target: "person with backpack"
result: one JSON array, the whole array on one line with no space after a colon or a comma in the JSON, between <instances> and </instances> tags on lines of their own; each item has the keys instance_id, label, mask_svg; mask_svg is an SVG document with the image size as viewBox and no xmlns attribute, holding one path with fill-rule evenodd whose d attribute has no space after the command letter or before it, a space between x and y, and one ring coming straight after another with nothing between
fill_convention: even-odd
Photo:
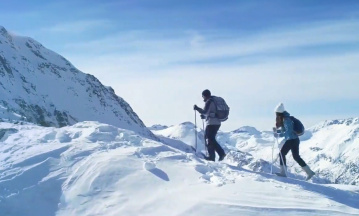
<instances>
[{"instance_id":1,"label":"person with backpack","mask_svg":"<svg viewBox=\"0 0 359 216\"><path fill-rule=\"evenodd\" d=\"M219 161L222 161L226 155L223 149L216 140L216 135L221 125L221 119L216 114L223 104L223 103L217 104L216 105L216 101L222 102L222 99L225 105L223 98L218 99L219 97L212 96L210 91L207 89L202 92L202 98L204 99L205 105L204 109L199 108L197 105L194 105L194 110L198 111L201 115L201 119L205 119L206 123L205 134L205 140L207 140L207 149L209 156L204 158L207 160L215 161L215 151L219 156ZM227 118L229 117L224 117Z\"/></svg>"},{"instance_id":2,"label":"person with backpack","mask_svg":"<svg viewBox=\"0 0 359 216\"><path fill-rule=\"evenodd\" d=\"M304 132L304 127L302 123L297 119L290 115L285 109L283 103L281 103L275 108L276 118L276 128L273 128L275 138L282 137L286 138L282 141L283 145L281 148L279 155L280 159L281 172L276 174L280 176L286 177L286 156L290 149L294 160L300 165L307 175L306 181L307 180L311 179L315 174L300 156L299 153L299 147L300 141L298 136L302 135ZM278 128L282 128L279 131Z\"/></svg>"}]
</instances>

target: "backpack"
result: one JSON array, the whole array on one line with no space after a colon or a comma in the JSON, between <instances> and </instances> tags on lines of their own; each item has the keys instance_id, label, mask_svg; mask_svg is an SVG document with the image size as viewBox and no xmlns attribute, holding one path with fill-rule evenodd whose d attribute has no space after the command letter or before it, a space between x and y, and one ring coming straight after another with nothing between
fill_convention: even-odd
<instances>
[{"instance_id":1,"label":"backpack","mask_svg":"<svg viewBox=\"0 0 359 216\"><path fill-rule=\"evenodd\" d=\"M230 108L229 108L224 99L220 97L212 96L212 100L214 103L216 107L216 111L215 116L222 122L226 121L228 118Z\"/></svg>"},{"instance_id":2,"label":"backpack","mask_svg":"<svg viewBox=\"0 0 359 216\"><path fill-rule=\"evenodd\" d=\"M301 121L296 118L292 116L290 116L290 117L293 122L293 129L295 133L299 136L303 135L305 131L304 125L303 125Z\"/></svg>"}]
</instances>

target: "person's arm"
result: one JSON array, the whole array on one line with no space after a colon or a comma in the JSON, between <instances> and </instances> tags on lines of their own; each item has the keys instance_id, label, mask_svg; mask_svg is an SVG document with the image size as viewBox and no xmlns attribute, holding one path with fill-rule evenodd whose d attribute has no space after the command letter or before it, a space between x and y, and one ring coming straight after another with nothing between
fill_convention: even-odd
<instances>
[{"instance_id":1,"label":"person's arm","mask_svg":"<svg viewBox=\"0 0 359 216\"><path fill-rule=\"evenodd\" d=\"M207 115L210 107L211 102L210 101L209 99L208 101L206 101L204 109L202 109L196 106L195 108L200 114Z\"/></svg>"}]
</instances>

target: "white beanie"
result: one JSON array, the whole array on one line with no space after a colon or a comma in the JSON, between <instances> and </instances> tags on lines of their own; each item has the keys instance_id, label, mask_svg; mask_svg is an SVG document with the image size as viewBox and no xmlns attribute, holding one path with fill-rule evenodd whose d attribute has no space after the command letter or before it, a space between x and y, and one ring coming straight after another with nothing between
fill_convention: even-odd
<instances>
[{"instance_id":1,"label":"white beanie","mask_svg":"<svg viewBox=\"0 0 359 216\"><path fill-rule=\"evenodd\" d=\"M283 103L280 103L280 105L279 103L275 109L275 112L278 113L284 113L282 112L286 111L284 107Z\"/></svg>"}]
</instances>

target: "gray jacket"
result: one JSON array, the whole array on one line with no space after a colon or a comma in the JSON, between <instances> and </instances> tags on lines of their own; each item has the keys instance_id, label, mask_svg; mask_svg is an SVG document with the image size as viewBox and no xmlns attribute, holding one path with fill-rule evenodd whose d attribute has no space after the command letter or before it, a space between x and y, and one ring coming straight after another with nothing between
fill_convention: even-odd
<instances>
[{"instance_id":1,"label":"gray jacket","mask_svg":"<svg viewBox=\"0 0 359 216\"><path fill-rule=\"evenodd\" d=\"M210 99L206 101L204 109L198 108L197 111L203 115L205 116L206 121L206 125L221 125L221 121L217 118L215 117L216 109L215 103L213 101L211 97Z\"/></svg>"}]
</instances>

